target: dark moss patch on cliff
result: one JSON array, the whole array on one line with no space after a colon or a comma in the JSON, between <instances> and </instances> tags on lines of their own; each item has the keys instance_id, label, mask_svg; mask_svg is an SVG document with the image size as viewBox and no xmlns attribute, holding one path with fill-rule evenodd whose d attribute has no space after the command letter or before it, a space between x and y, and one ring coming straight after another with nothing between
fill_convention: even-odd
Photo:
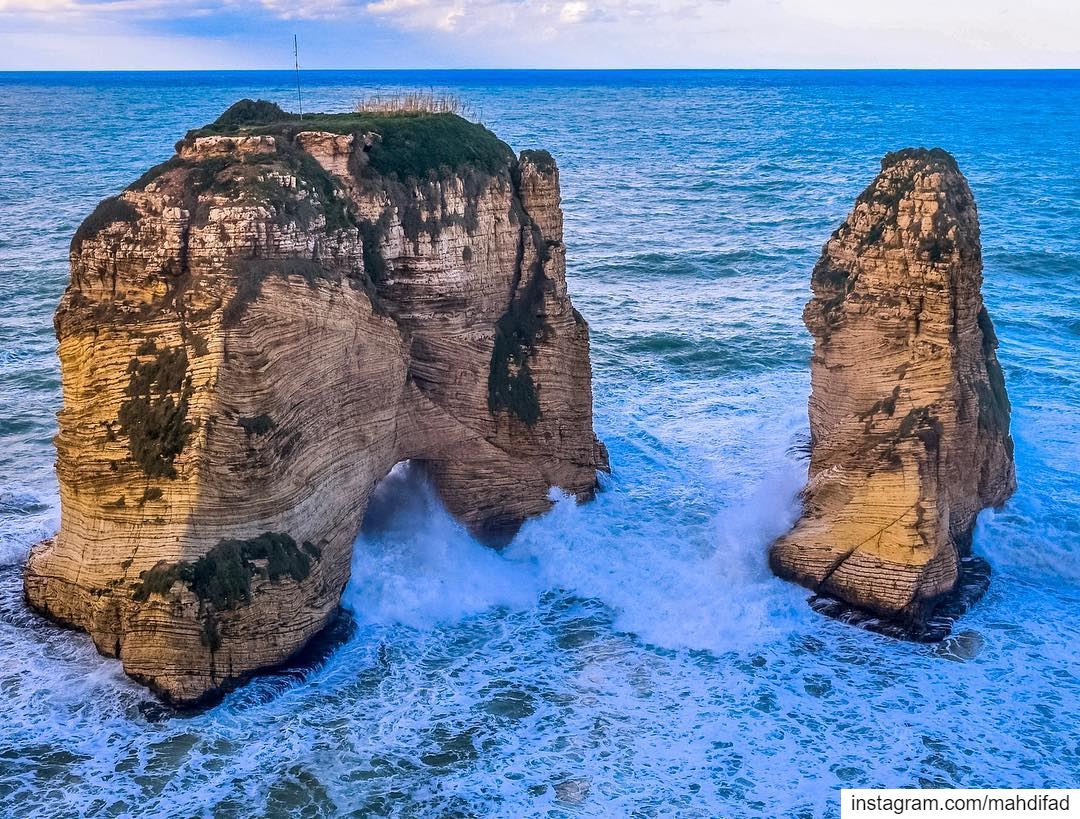
<instances>
[{"instance_id":1,"label":"dark moss patch on cliff","mask_svg":"<svg viewBox=\"0 0 1080 819\"><path fill-rule=\"evenodd\" d=\"M192 389L191 378L187 375L188 359L184 347L158 350L153 341L143 342L138 351L139 355L131 360L128 367L129 383L126 389L127 399L121 404L118 419L122 433L128 436L131 456L148 477L175 478L174 460L184 449L195 427L186 419ZM149 361L142 360L141 356L152 356Z\"/></svg>"},{"instance_id":2,"label":"dark moss patch on cliff","mask_svg":"<svg viewBox=\"0 0 1080 819\"><path fill-rule=\"evenodd\" d=\"M820 309L825 331L822 341L828 342L832 330L843 316L843 303L854 288L857 279L849 270L834 265L826 251L812 270L811 280L815 299Z\"/></svg>"},{"instance_id":3,"label":"dark moss patch on cliff","mask_svg":"<svg viewBox=\"0 0 1080 819\"><path fill-rule=\"evenodd\" d=\"M897 402L899 398L901 388L900 385L896 385L889 396L878 400L865 411L857 414L858 419L865 421L868 431L874 417L880 414L891 418L895 412Z\"/></svg>"},{"instance_id":4,"label":"dark moss patch on cliff","mask_svg":"<svg viewBox=\"0 0 1080 819\"><path fill-rule=\"evenodd\" d=\"M245 126L266 125L284 120L291 116L275 103L263 100L242 99L232 105L213 122L209 128L224 130Z\"/></svg>"},{"instance_id":5,"label":"dark moss patch on cliff","mask_svg":"<svg viewBox=\"0 0 1080 819\"><path fill-rule=\"evenodd\" d=\"M978 382L979 414L979 425L982 429L1008 435L1010 427L1011 411L1011 403L1008 397L1003 372L995 352L998 345L998 339L987 309L983 306L978 313L977 320L982 336L982 353L988 375L988 386Z\"/></svg>"},{"instance_id":6,"label":"dark moss patch on cliff","mask_svg":"<svg viewBox=\"0 0 1080 819\"><path fill-rule=\"evenodd\" d=\"M261 292L262 283L271 275L276 275L286 280L291 276L300 276L312 287L320 280L335 282L341 281L341 276L313 259L292 257L279 259L247 258L234 259L232 265L236 280L236 291L225 307L223 313L223 320L226 327L232 327L239 323L248 306L257 299Z\"/></svg>"},{"instance_id":7,"label":"dark moss patch on cliff","mask_svg":"<svg viewBox=\"0 0 1080 819\"><path fill-rule=\"evenodd\" d=\"M388 271L388 266L382 254L381 245L384 239L390 216L390 211L386 209L377 221L361 221L360 227L362 246L362 255L365 272L375 285L384 280Z\"/></svg>"},{"instance_id":8,"label":"dark moss patch on cliff","mask_svg":"<svg viewBox=\"0 0 1080 819\"><path fill-rule=\"evenodd\" d=\"M258 170L251 174L244 174L238 166L229 174L225 183L215 192L223 194L234 204L256 204L268 207L274 213L274 221L283 228L295 224L305 231L309 231L321 213L330 214L322 207L324 203L314 196L302 196L298 190L283 183L281 179ZM206 201L199 209L196 215L196 223L204 225L208 222L211 203ZM326 232L333 232L328 228Z\"/></svg>"},{"instance_id":9,"label":"dark moss patch on cliff","mask_svg":"<svg viewBox=\"0 0 1080 819\"><path fill-rule=\"evenodd\" d=\"M275 424L270 416L265 414L261 414L253 417L242 417L237 419L237 423L244 431L246 436L263 436L269 433L275 428Z\"/></svg>"},{"instance_id":10,"label":"dark moss patch on cliff","mask_svg":"<svg viewBox=\"0 0 1080 819\"><path fill-rule=\"evenodd\" d=\"M126 190L137 191L143 191L149 184L162 176L167 172L176 168L183 167L185 163L177 157L174 156L167 160L152 166L126 187Z\"/></svg>"},{"instance_id":11,"label":"dark moss patch on cliff","mask_svg":"<svg viewBox=\"0 0 1080 819\"><path fill-rule=\"evenodd\" d=\"M941 148L908 148L888 154L881 161L882 174L900 163L912 161L922 166L913 171L901 174L897 172L879 177L857 198L857 203L875 205L885 209L884 215L872 225L860 242L864 248L880 243L887 228L896 226L900 203L914 192L916 174L935 171L959 173L959 167L951 154ZM940 262L952 254L956 244L948 238L949 222L943 206L935 212L932 232L919 238L918 251L930 263Z\"/></svg>"},{"instance_id":12,"label":"dark moss patch on cliff","mask_svg":"<svg viewBox=\"0 0 1080 819\"><path fill-rule=\"evenodd\" d=\"M437 239L442 229L454 220L445 211L445 199L441 194L441 188L435 180L415 183L415 187L409 187L393 179L384 184L383 188L389 196L395 209L405 237L414 244L414 252L419 252L419 244L421 233Z\"/></svg>"},{"instance_id":13,"label":"dark moss patch on cliff","mask_svg":"<svg viewBox=\"0 0 1080 819\"><path fill-rule=\"evenodd\" d=\"M184 582L200 601L218 611L232 610L251 601L251 578L261 575L275 583L288 576L298 583L310 576L312 560L319 558L319 551L314 545L306 542L300 547L289 534L268 532L248 540L224 539L196 561L161 562L142 574L141 581L133 593L133 599L144 603L151 594L166 595L176 581Z\"/></svg>"},{"instance_id":14,"label":"dark moss patch on cliff","mask_svg":"<svg viewBox=\"0 0 1080 819\"><path fill-rule=\"evenodd\" d=\"M919 438L924 444L928 451L934 452L938 450L943 432L943 427L939 419L927 407L913 408L901 421L897 434L899 440L914 436Z\"/></svg>"},{"instance_id":15,"label":"dark moss patch on cliff","mask_svg":"<svg viewBox=\"0 0 1080 819\"><path fill-rule=\"evenodd\" d=\"M149 599L150 595L155 594L163 596L167 594L177 580L181 579L181 567L191 565L186 563L170 563L166 561L160 561L155 566L141 575L141 581L133 593L133 598L137 601L144 602Z\"/></svg>"},{"instance_id":16,"label":"dark moss patch on cliff","mask_svg":"<svg viewBox=\"0 0 1080 819\"><path fill-rule=\"evenodd\" d=\"M811 275L812 285L826 290L833 294L846 293L850 279L850 273L847 269L833 265L827 257L823 257L814 268Z\"/></svg>"},{"instance_id":17,"label":"dark moss patch on cliff","mask_svg":"<svg viewBox=\"0 0 1080 819\"><path fill-rule=\"evenodd\" d=\"M556 163L549 151L541 149L530 149L521 152L521 161L532 163L542 174L549 174L553 172L557 169Z\"/></svg>"},{"instance_id":18,"label":"dark moss patch on cliff","mask_svg":"<svg viewBox=\"0 0 1080 819\"><path fill-rule=\"evenodd\" d=\"M957 249L958 242L949 236L951 232L960 239L959 244L962 248L966 243L965 238L952 228L958 225L956 209L959 204L954 197L945 196L931 218L931 230L919 237L918 250L923 259L933 264L949 261Z\"/></svg>"},{"instance_id":19,"label":"dark moss patch on cliff","mask_svg":"<svg viewBox=\"0 0 1080 819\"><path fill-rule=\"evenodd\" d=\"M896 227L900 203L914 191L914 178L909 176L877 178L857 199L857 204L866 204L879 209L884 208L884 214L875 222L861 239L861 246L868 247L880 243L888 227Z\"/></svg>"},{"instance_id":20,"label":"dark moss patch on cliff","mask_svg":"<svg viewBox=\"0 0 1080 819\"><path fill-rule=\"evenodd\" d=\"M515 296L507 310L496 324L494 342L488 381L488 407L492 415L505 411L531 426L539 420L541 414L538 391L529 364L529 358L535 353L537 344L542 341L547 330L543 310L543 303L547 282L542 268L549 257L548 245L535 225L529 233L535 252L535 258L530 268L527 284Z\"/></svg>"},{"instance_id":21,"label":"dark moss patch on cliff","mask_svg":"<svg viewBox=\"0 0 1080 819\"><path fill-rule=\"evenodd\" d=\"M894 165L907 160L913 160L933 165L939 165L951 171L959 172L959 167L954 157L947 151L938 147L928 149L924 147L910 147L886 154L881 161L881 170L883 171Z\"/></svg>"},{"instance_id":22,"label":"dark moss patch on cliff","mask_svg":"<svg viewBox=\"0 0 1080 819\"><path fill-rule=\"evenodd\" d=\"M408 115L372 117L360 127L376 133L382 138L375 141L370 150L368 168L383 176L393 175L400 179L423 179L433 172L443 176L473 169L492 174L504 172L514 160L510 148L487 129L453 114Z\"/></svg>"},{"instance_id":23,"label":"dark moss patch on cliff","mask_svg":"<svg viewBox=\"0 0 1080 819\"><path fill-rule=\"evenodd\" d=\"M487 173L467 168L461 175L466 203L463 217L465 229L471 234L479 228L479 213L478 208L480 199L487 191L491 183L492 176Z\"/></svg>"},{"instance_id":24,"label":"dark moss patch on cliff","mask_svg":"<svg viewBox=\"0 0 1080 819\"><path fill-rule=\"evenodd\" d=\"M452 226L463 227L466 232L473 233L479 228L479 203L491 184L492 176L485 172L465 167L453 178L439 176L433 172L425 179L410 178L403 182L395 176L388 177L373 175L366 169L359 170L358 182L382 192L389 201L389 207L384 209L378 220L361 223L360 229L364 245L365 268L374 272L373 279L378 282L386 272L386 263L380 258L375 259L395 214L407 240L413 243L415 253L419 254L421 237L425 235L436 240L444 229ZM465 207L462 212L449 209L447 199L448 189L460 181Z\"/></svg>"},{"instance_id":25,"label":"dark moss patch on cliff","mask_svg":"<svg viewBox=\"0 0 1080 819\"><path fill-rule=\"evenodd\" d=\"M70 246L70 251L77 252L81 247L83 242L93 238L109 225L119 222L134 224L139 218L138 212L134 206L118 196L112 196L101 201L94 210L80 225L73 237Z\"/></svg>"},{"instance_id":26,"label":"dark moss patch on cliff","mask_svg":"<svg viewBox=\"0 0 1080 819\"><path fill-rule=\"evenodd\" d=\"M218 610L233 609L250 601L251 578L263 571L273 583L287 576L300 583L310 575L311 557L288 534L268 532L249 540L223 540L191 566L189 586L198 598L213 605ZM266 566L260 569L254 561L266 561Z\"/></svg>"},{"instance_id":27,"label":"dark moss patch on cliff","mask_svg":"<svg viewBox=\"0 0 1080 819\"><path fill-rule=\"evenodd\" d=\"M203 356L209 354L209 346L206 338L202 335L190 329L186 322L180 324L180 335L185 344L190 346L197 357Z\"/></svg>"},{"instance_id":28,"label":"dark moss patch on cliff","mask_svg":"<svg viewBox=\"0 0 1080 819\"><path fill-rule=\"evenodd\" d=\"M199 160L189 160L176 156L152 167L141 175L136 181L127 186L126 190L138 192L144 190L151 183L173 170L183 169L189 172L185 182L187 195L190 201L186 204L193 205L196 197L204 191L213 189L217 183L219 174L234 162L231 158L223 156L210 157Z\"/></svg>"},{"instance_id":29,"label":"dark moss patch on cliff","mask_svg":"<svg viewBox=\"0 0 1080 819\"><path fill-rule=\"evenodd\" d=\"M875 203L883 206L890 212L891 216L895 218L900 202L914 191L914 179L912 175L878 177L857 199L856 202L867 203Z\"/></svg>"},{"instance_id":30,"label":"dark moss patch on cliff","mask_svg":"<svg viewBox=\"0 0 1080 819\"><path fill-rule=\"evenodd\" d=\"M279 145L279 154L297 177L317 199L325 220L325 228L327 232L356 229L358 221L351 209L348 198L344 194L335 178L312 156L295 144ZM294 192L293 197L298 203L306 201L298 199Z\"/></svg>"},{"instance_id":31,"label":"dark moss patch on cliff","mask_svg":"<svg viewBox=\"0 0 1080 819\"><path fill-rule=\"evenodd\" d=\"M945 235L940 234L936 232L932 235L921 237L919 244L919 251L925 256L926 260L932 263L936 263L945 259L952 254L955 248L955 243Z\"/></svg>"}]
</instances>

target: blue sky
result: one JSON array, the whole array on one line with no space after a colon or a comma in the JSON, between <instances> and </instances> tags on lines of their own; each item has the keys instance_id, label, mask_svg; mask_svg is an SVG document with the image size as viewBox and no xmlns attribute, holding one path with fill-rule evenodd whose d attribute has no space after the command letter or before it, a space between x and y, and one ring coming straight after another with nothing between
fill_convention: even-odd
<instances>
[{"instance_id":1,"label":"blue sky","mask_svg":"<svg viewBox=\"0 0 1080 819\"><path fill-rule=\"evenodd\" d=\"M0 0L0 69L122 69L289 68L293 32L301 36L303 65L308 68L429 68L512 67L554 68L711 67L1080 67L1080 0L685 0Z\"/></svg>"}]
</instances>

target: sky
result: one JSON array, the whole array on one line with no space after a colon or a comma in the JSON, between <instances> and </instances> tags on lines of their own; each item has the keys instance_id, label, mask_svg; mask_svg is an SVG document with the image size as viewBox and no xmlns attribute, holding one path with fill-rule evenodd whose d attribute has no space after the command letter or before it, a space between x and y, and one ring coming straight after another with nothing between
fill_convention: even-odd
<instances>
[{"instance_id":1,"label":"sky","mask_svg":"<svg viewBox=\"0 0 1080 819\"><path fill-rule=\"evenodd\" d=\"M0 70L155 69L276 69L292 67L292 34L300 36L302 68L1080 68L1080 0L0 0Z\"/></svg>"}]
</instances>

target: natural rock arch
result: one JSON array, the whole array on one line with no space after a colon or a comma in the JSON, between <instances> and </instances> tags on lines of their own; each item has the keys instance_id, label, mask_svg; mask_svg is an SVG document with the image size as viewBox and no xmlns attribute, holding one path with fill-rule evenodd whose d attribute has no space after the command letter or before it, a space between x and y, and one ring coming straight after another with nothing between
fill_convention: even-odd
<instances>
[{"instance_id":1,"label":"natural rock arch","mask_svg":"<svg viewBox=\"0 0 1080 819\"><path fill-rule=\"evenodd\" d=\"M544 151L515 155L488 130L453 116L308 115L302 123L269 104L247 102L182 140L173 159L154 169L88 218L72 242L72 280L55 317L65 393L57 444L62 516L59 534L31 550L24 583L30 604L55 619L88 631L102 653L119 656L127 672L176 703L193 703L291 655L327 624L348 578L351 552L371 489L402 459L421 460L448 509L485 539L505 539L527 517L547 510L552 485L588 499L608 458L593 433L587 324L567 298L557 167Z\"/></svg>"}]
</instances>

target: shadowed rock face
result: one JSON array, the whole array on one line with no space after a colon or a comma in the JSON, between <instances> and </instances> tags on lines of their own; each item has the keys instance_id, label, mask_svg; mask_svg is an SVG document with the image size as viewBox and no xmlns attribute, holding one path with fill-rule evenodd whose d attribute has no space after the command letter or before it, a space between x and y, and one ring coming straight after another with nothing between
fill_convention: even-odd
<instances>
[{"instance_id":1,"label":"shadowed rock face","mask_svg":"<svg viewBox=\"0 0 1080 819\"><path fill-rule=\"evenodd\" d=\"M900 622L916 635L936 608L958 585L960 561L970 553L972 529L980 509L1002 505L1015 489L1008 397L995 352L997 341L981 297L982 267L977 210L968 186L953 157L941 150L909 149L885 156L879 176L857 199L854 210L826 244L812 275L813 296L803 316L814 338L810 416L812 454L801 521L771 547L770 566L780 575L873 615Z\"/></svg>"},{"instance_id":2,"label":"shadowed rock face","mask_svg":"<svg viewBox=\"0 0 1080 819\"><path fill-rule=\"evenodd\" d=\"M41 613L89 632L101 652L121 658L126 672L176 703L193 703L293 654L329 622L349 575L352 549L371 489L401 459L423 464L450 511L482 536L503 541L528 517L549 509L551 486L588 499L608 458L593 433L588 327L566 294L558 172L547 153L514 154L487 130L450 115L314 115L300 121L269 104L244 102L178 144L176 156L97 209L72 240L70 283L55 317L65 394L56 446L63 515L59 534L33 548L25 571L26 597Z\"/></svg>"}]
</instances>

